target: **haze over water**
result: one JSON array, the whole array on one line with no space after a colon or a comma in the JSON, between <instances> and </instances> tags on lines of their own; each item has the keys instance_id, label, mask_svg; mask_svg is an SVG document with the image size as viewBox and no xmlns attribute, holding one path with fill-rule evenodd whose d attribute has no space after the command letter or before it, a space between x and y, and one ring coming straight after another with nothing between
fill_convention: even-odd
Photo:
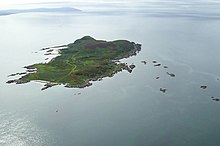
<instances>
[{"instance_id":1,"label":"haze over water","mask_svg":"<svg viewBox=\"0 0 220 146\"><path fill-rule=\"evenodd\" d=\"M212 0L188 1L179 1L175 0L165 1L141 0L139 1L104 1L97 3L97 1L84 2L28 4L28 8L45 7L59 7L70 6L83 10L83 13L74 14L58 13L31 13L0 16L0 66L1 70L0 83L0 145L6 146L53 145L100 146L190 146L220 146L219 116L220 102L212 101L211 96L220 97L220 70L219 66L220 60L219 54L220 24L220 2ZM8 77L8 74L25 71L24 66L45 61L43 60L48 57L38 50L45 47L61 45L70 43L88 34L96 39L111 40L125 39L142 44L142 51L136 56L121 61L133 63L137 66L131 74L125 71L117 74L111 78L106 78L99 82L93 82L93 86L82 89L67 89L60 85L41 92L43 84L34 82L21 85L5 84L9 80L15 77ZM11 8L22 9L27 8L26 4L10 6ZM162 63L162 67L154 67L152 60ZM166 72L175 73L175 78L168 76ZM166 94L160 92L160 88L167 88ZM200 89L201 85L208 85L207 90ZM144 60L148 61L146 65L140 62ZM164 64L169 69L163 69ZM161 77L157 81L155 77Z\"/></svg>"}]
</instances>

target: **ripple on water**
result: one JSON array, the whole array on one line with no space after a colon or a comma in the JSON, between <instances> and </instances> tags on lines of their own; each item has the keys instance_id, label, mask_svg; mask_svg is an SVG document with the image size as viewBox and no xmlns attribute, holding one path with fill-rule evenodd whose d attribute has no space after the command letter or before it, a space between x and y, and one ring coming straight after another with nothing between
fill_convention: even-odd
<instances>
[{"instance_id":1,"label":"ripple on water","mask_svg":"<svg viewBox=\"0 0 220 146\"><path fill-rule=\"evenodd\" d=\"M3 146L26 146L35 145L39 146L44 145L53 145L52 142L53 142L52 138L47 131L44 130L39 127L34 123L29 120L31 119L26 116L21 116L15 113L10 113L0 112L0 120L1 118L0 125L0 145Z\"/></svg>"}]
</instances>

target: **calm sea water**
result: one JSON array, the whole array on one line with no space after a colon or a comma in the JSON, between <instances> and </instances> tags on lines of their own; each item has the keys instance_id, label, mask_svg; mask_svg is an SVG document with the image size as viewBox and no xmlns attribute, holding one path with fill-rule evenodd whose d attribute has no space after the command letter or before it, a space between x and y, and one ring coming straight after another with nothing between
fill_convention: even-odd
<instances>
[{"instance_id":1,"label":"calm sea water","mask_svg":"<svg viewBox=\"0 0 220 146\"><path fill-rule=\"evenodd\" d=\"M129 15L109 15L87 14L80 15L50 14L20 14L0 17L0 66L1 70L0 83L0 145L11 146L47 145L102 146L220 146L220 123L220 102L212 101L211 96L220 97L220 70L219 66L220 58L219 40L220 36L220 19L212 19L193 17L158 17L141 14ZM6 77L12 73L25 71L24 66L44 61L45 57L42 52L34 53L44 47L60 45L70 43L86 35L90 35L98 39L110 40L125 39L143 44L142 51L136 56L122 61L129 63L133 63L137 66L131 74L125 71L117 74L112 78L106 78L102 81L93 83L93 86L82 89L68 89L61 86L57 86L44 91L40 90L43 85L35 82L21 85L7 85L6 81L14 77ZM168 66L168 70L162 67L154 67L152 63L153 59L164 65ZM165 72L175 73L176 77L171 79ZM168 88L165 94L160 92L159 88ZM206 90L199 89L201 85L208 85ZM147 65L142 64L141 60L147 60ZM159 80L154 79L159 76Z\"/></svg>"}]
</instances>

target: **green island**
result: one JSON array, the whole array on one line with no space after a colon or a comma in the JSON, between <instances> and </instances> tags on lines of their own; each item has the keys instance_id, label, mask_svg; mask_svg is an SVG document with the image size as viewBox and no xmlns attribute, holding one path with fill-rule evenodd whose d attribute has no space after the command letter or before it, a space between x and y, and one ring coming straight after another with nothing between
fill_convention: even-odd
<instances>
[{"instance_id":1,"label":"green island","mask_svg":"<svg viewBox=\"0 0 220 146\"><path fill-rule=\"evenodd\" d=\"M121 63L120 60L121 59L136 55L141 49L141 45L125 40L108 41L101 40L97 40L89 36L85 36L82 38L77 40L73 43L67 45L59 46L56 48L63 47L65 48L59 50L59 55L58 55L47 63L40 63L31 65L24 67L28 70L23 73L18 73L9 75L9 76L22 75L19 79L10 80L6 83L13 83L20 84L27 83L31 81L43 81L46 83L42 89L44 90L55 85L65 85L65 87L74 88L83 88L92 85L91 81L100 80L105 77L111 77L115 74L123 70L126 70L131 73L135 66L134 64L129 65L125 63ZM44 48L40 50L47 51L45 55L49 55L54 50L52 49L57 47L52 47L50 48Z\"/></svg>"}]
</instances>

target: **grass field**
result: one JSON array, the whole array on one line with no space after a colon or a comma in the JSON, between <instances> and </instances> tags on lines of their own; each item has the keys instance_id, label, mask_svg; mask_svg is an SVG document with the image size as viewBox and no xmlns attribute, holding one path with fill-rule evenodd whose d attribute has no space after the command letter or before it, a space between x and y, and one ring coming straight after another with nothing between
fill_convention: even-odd
<instances>
[{"instance_id":1,"label":"grass field","mask_svg":"<svg viewBox=\"0 0 220 146\"><path fill-rule=\"evenodd\" d=\"M125 40L121 40L109 42L101 40L96 40L90 36L86 36L77 40L73 43L67 45L67 48L60 50L60 55L53 59L48 63L43 63L35 64L28 67L31 68L36 68L37 70L36 72L25 75L16 81L17 83L28 82L34 80L38 80L47 81L51 83L68 85L70 87L83 87L87 85L89 81L98 79L104 77L109 76L109 77L118 72L128 68L128 66L122 63L115 63L120 59L134 55L136 55L136 52L140 51L140 45Z\"/></svg>"}]
</instances>

